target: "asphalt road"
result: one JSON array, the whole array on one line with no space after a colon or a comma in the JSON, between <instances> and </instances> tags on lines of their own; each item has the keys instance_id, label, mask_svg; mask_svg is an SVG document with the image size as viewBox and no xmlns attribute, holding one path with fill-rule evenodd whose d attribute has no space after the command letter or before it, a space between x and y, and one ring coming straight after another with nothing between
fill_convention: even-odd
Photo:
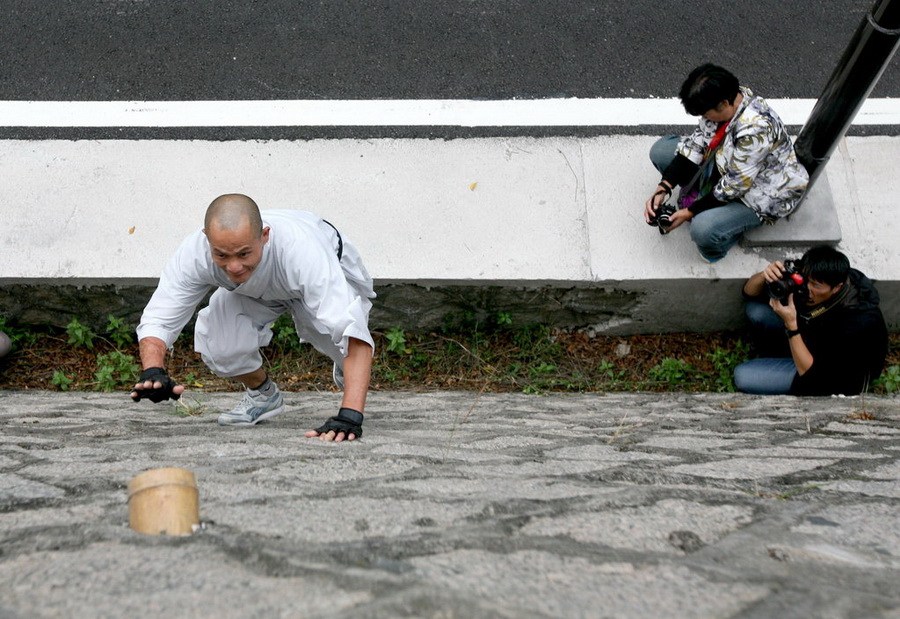
<instances>
[{"instance_id":1,"label":"asphalt road","mask_svg":"<svg viewBox=\"0 0 900 619\"><path fill-rule=\"evenodd\" d=\"M203 0L182 3L147 0L73 0L65 3L6 0L0 4L0 101L50 101L478 99L673 97L689 69L707 60L725 65L766 98L817 98L850 39L873 4L871 0L755 0L724 7L719 0L610 2L578 0L491 0L335 2L311 1L230 2ZM622 132L619 128L600 126L592 128L505 128L470 130L441 127L417 128L217 128L196 130L0 128L0 138L54 138L297 139L317 137L463 137L491 135L592 135ZM871 97L900 97L900 63L890 63ZM881 128L874 132L896 134L898 127ZM665 127L645 127L642 131L657 134Z\"/></svg>"},{"instance_id":2,"label":"asphalt road","mask_svg":"<svg viewBox=\"0 0 900 619\"><path fill-rule=\"evenodd\" d=\"M720 0L607 2L580 0L503 0L251 1L193 0L189 2L161 2L150 0L74 0L66 2L3 1L0 16L0 100L177 100L447 98L672 97L688 70L704 61L720 62L768 97L816 97L873 0L753 0L725 5ZM900 64L894 62L871 96L900 96Z\"/></svg>"}]
</instances>

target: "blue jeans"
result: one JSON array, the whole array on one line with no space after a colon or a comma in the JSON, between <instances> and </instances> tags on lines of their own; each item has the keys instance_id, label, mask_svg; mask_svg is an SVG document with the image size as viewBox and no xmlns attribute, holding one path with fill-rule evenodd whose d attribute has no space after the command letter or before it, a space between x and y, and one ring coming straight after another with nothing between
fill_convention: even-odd
<instances>
[{"instance_id":1,"label":"blue jeans","mask_svg":"<svg viewBox=\"0 0 900 619\"><path fill-rule=\"evenodd\" d=\"M737 390L753 394L770 395L787 394L798 371L791 356L780 356L753 359L736 366L734 373L734 380ZM783 322L766 303L749 301L745 309L754 338L759 341L777 341L783 346L785 339Z\"/></svg>"},{"instance_id":2,"label":"blue jeans","mask_svg":"<svg viewBox=\"0 0 900 619\"><path fill-rule=\"evenodd\" d=\"M690 222L691 237L703 257L710 262L715 262L725 256L730 248L738 241L743 233L763 224L755 212L740 201L734 201L719 207L710 209L697 214ZM656 141L650 149L650 159L654 166L662 173L675 158L677 145L680 139L676 136L666 136Z\"/></svg>"}]
</instances>

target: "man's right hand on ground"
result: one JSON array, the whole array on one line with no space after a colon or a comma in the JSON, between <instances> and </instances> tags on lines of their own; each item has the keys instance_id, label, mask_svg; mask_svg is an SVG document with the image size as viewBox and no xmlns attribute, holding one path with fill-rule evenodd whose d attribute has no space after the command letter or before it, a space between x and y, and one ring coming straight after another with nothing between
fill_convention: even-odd
<instances>
[{"instance_id":1,"label":"man's right hand on ground","mask_svg":"<svg viewBox=\"0 0 900 619\"><path fill-rule=\"evenodd\" d=\"M144 370L141 374L131 393L131 397L136 402L143 398L148 399L155 403L170 399L178 400L185 389L184 386L176 384L174 380L169 376L164 368L158 367L152 367Z\"/></svg>"}]
</instances>

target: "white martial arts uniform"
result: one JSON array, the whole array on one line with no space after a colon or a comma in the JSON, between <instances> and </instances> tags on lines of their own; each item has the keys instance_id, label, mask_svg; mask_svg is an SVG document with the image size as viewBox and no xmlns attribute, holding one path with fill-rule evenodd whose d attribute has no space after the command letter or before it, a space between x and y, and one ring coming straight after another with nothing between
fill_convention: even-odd
<instances>
[{"instance_id":1,"label":"white martial arts uniform","mask_svg":"<svg viewBox=\"0 0 900 619\"><path fill-rule=\"evenodd\" d=\"M272 339L271 325L282 313L291 312L299 337L333 359L341 371L348 351L348 338L353 337L375 347L368 326L368 315L375 297L372 280L365 268L358 251L331 226L312 213L289 210L267 210L261 212L264 226L270 227L268 242L263 246L262 259L249 279L242 284L234 284L214 262L206 235L200 229L185 239L164 269L158 287L145 308L137 330L138 340L150 336L159 338L170 348L205 295L213 288L218 288L210 298L209 306L199 312L195 328L195 349L214 373L224 377L232 377L253 372L263 366L259 348L268 344Z\"/></svg>"}]
</instances>

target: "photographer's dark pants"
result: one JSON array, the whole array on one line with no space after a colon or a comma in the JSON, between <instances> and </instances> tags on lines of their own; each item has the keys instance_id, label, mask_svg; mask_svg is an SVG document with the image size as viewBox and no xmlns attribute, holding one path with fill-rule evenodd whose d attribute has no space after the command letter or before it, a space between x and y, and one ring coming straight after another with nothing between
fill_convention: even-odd
<instances>
[{"instance_id":1,"label":"photographer's dark pants","mask_svg":"<svg viewBox=\"0 0 900 619\"><path fill-rule=\"evenodd\" d=\"M745 307L746 315L750 325L754 349L762 354L772 355L751 360L737 366L734 373L734 380L737 390L747 393L767 395L788 394L797 371L788 346L783 322L767 303L748 301Z\"/></svg>"}]
</instances>

